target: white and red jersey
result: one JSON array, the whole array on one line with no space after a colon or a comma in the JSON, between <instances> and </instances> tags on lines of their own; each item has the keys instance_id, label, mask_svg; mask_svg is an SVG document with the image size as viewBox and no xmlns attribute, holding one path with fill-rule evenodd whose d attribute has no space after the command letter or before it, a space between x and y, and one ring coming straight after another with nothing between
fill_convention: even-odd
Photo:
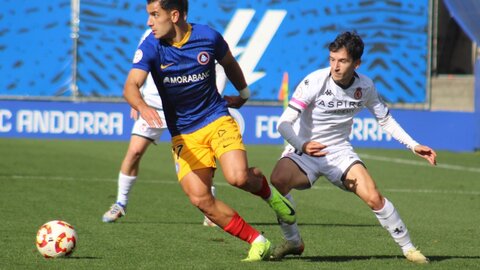
<instances>
[{"instance_id":1,"label":"white and red jersey","mask_svg":"<svg viewBox=\"0 0 480 270\"><path fill-rule=\"evenodd\" d=\"M414 147L417 143L407 135L389 114L388 107L381 100L371 79L361 74L355 73L352 84L344 88L336 84L330 75L330 68L325 68L313 72L303 79L296 89L289 103L287 110L283 113L278 126L279 131L286 140L297 150L301 150L304 143L310 141L316 141L327 146L340 147L350 145L349 136L351 132L354 116L364 108L369 109L383 127L387 125L392 127L385 129L395 138L409 147Z\"/></svg>"},{"instance_id":2,"label":"white and red jersey","mask_svg":"<svg viewBox=\"0 0 480 270\"><path fill-rule=\"evenodd\" d=\"M162 101L156 86L150 73L149 73L143 85L140 89L141 94L144 100L149 106L154 108L158 110L162 110L163 111Z\"/></svg>"}]
</instances>

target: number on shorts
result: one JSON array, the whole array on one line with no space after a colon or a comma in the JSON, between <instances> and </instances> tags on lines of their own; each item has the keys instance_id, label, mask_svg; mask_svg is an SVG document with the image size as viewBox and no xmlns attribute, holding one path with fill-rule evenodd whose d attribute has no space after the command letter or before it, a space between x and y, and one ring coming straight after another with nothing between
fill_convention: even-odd
<instances>
[{"instance_id":1,"label":"number on shorts","mask_svg":"<svg viewBox=\"0 0 480 270\"><path fill-rule=\"evenodd\" d=\"M174 149L173 150L176 156L176 159L179 159L181 151L182 151L183 145L184 144L179 144L181 145L174 146Z\"/></svg>"}]
</instances>

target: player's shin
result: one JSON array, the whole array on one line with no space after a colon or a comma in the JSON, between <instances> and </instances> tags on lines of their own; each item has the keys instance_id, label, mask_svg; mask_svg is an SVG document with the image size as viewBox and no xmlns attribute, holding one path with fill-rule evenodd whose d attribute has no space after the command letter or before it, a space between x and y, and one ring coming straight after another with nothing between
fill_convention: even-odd
<instances>
[{"instance_id":1,"label":"player's shin","mask_svg":"<svg viewBox=\"0 0 480 270\"><path fill-rule=\"evenodd\" d=\"M236 212L228 224L223 228L225 232L226 232L238 238L251 244L252 244L255 239L261 234L249 224L241 217Z\"/></svg>"},{"instance_id":2,"label":"player's shin","mask_svg":"<svg viewBox=\"0 0 480 270\"><path fill-rule=\"evenodd\" d=\"M395 241L402 249L405 254L409 249L414 248L412 243L406 226L400 217L400 216L391 202L384 198L385 202L383 209L373 211L380 223L390 234Z\"/></svg>"},{"instance_id":3,"label":"player's shin","mask_svg":"<svg viewBox=\"0 0 480 270\"><path fill-rule=\"evenodd\" d=\"M265 200L269 199L271 196L271 190L267 180L265 176L262 175L262 177L261 188L257 191L251 193L258 196Z\"/></svg>"},{"instance_id":4,"label":"player's shin","mask_svg":"<svg viewBox=\"0 0 480 270\"><path fill-rule=\"evenodd\" d=\"M216 227L217 225L213 222L205 215L204 216L203 225L209 227ZM212 194L214 198L216 194L215 193L215 187L213 184L211 187L211 194Z\"/></svg>"},{"instance_id":5,"label":"player's shin","mask_svg":"<svg viewBox=\"0 0 480 270\"><path fill-rule=\"evenodd\" d=\"M300 243L301 239L300 233L296 222L292 224L288 224L279 220L278 221L279 223L283 234L285 239L285 240L290 241L296 243ZM290 193L283 196L286 198L290 201L293 207L295 207L295 203Z\"/></svg>"}]
</instances>

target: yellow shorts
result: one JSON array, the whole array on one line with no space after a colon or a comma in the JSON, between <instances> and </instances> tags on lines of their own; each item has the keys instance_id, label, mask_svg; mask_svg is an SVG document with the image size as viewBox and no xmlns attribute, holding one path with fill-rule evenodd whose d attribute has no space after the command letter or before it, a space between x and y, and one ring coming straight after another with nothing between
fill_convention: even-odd
<instances>
[{"instance_id":1,"label":"yellow shorts","mask_svg":"<svg viewBox=\"0 0 480 270\"><path fill-rule=\"evenodd\" d=\"M191 171L206 168L216 168L216 159L226 152L233 150L245 150L240 130L235 120L230 116L223 116L204 127L192 133L177 135L172 138L172 152L175 164L177 175L179 182L187 174Z\"/></svg>"}]
</instances>

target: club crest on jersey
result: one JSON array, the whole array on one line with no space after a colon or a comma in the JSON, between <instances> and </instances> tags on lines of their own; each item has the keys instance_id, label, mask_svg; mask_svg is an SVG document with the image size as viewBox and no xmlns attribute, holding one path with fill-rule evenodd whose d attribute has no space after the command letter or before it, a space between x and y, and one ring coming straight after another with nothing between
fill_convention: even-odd
<instances>
[{"instance_id":1,"label":"club crest on jersey","mask_svg":"<svg viewBox=\"0 0 480 270\"><path fill-rule=\"evenodd\" d=\"M199 64L204 65L208 64L210 59L210 55L206 52L200 52L197 57L197 62L198 60Z\"/></svg>"},{"instance_id":2,"label":"club crest on jersey","mask_svg":"<svg viewBox=\"0 0 480 270\"><path fill-rule=\"evenodd\" d=\"M363 88L359 87L355 90L354 94L354 98L358 100L362 98L362 89Z\"/></svg>"}]
</instances>

